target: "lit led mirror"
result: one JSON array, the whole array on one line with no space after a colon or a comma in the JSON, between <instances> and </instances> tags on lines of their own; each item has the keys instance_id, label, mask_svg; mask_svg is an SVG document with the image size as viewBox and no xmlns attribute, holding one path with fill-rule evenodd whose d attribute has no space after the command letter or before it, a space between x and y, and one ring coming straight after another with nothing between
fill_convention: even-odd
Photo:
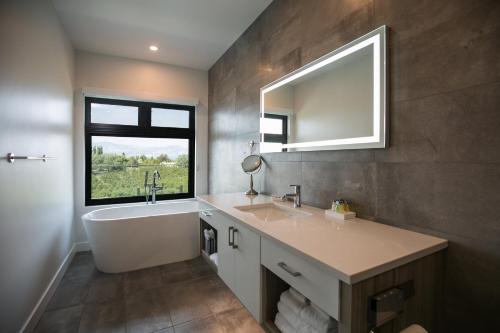
<instances>
[{"instance_id":1,"label":"lit led mirror","mask_svg":"<svg viewBox=\"0 0 500 333\"><path fill-rule=\"evenodd\" d=\"M260 153L269 152L382 148L386 147L386 27L383 26L345 45L261 88L260 101Z\"/></svg>"}]
</instances>

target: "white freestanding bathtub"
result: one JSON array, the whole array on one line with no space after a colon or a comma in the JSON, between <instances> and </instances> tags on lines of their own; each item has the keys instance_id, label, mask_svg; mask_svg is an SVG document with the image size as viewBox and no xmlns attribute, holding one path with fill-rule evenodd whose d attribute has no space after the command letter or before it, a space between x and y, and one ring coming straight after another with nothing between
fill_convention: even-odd
<instances>
[{"instance_id":1,"label":"white freestanding bathtub","mask_svg":"<svg viewBox=\"0 0 500 333\"><path fill-rule=\"evenodd\" d=\"M105 273L118 273L190 259L198 257L200 250L198 203L195 199L175 202L163 203L152 205L137 205L99 209L83 215L82 219L97 268Z\"/></svg>"}]
</instances>

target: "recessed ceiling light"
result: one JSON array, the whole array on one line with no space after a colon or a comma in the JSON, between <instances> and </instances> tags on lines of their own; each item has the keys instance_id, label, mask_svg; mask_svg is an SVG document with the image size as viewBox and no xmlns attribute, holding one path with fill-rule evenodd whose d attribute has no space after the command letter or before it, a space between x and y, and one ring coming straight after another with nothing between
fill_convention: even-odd
<instances>
[{"instance_id":1,"label":"recessed ceiling light","mask_svg":"<svg viewBox=\"0 0 500 333\"><path fill-rule=\"evenodd\" d=\"M158 46L154 45L153 45L149 46L149 48L150 50L155 52L159 50Z\"/></svg>"}]
</instances>

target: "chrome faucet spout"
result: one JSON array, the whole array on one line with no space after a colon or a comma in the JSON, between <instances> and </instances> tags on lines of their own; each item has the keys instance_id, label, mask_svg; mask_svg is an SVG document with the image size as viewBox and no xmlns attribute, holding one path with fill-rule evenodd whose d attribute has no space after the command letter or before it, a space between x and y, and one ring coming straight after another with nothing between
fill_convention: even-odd
<instances>
[{"instance_id":1,"label":"chrome faucet spout","mask_svg":"<svg viewBox=\"0 0 500 333\"><path fill-rule=\"evenodd\" d=\"M301 186L299 185L289 185L294 188L294 193L286 194L283 197L287 199L293 199L294 207L294 208L301 207Z\"/></svg>"}]
</instances>

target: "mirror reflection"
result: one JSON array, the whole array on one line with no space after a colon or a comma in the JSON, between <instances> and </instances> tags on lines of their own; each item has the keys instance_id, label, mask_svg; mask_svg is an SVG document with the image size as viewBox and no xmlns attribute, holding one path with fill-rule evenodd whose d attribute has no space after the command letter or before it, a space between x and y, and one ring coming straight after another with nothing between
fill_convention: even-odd
<instances>
[{"instance_id":1,"label":"mirror reflection","mask_svg":"<svg viewBox=\"0 0 500 333\"><path fill-rule=\"evenodd\" d=\"M361 38L304 67L261 89L261 152L294 151L301 151L325 149L344 149L381 147L385 146L384 133L385 128L384 105L385 101L383 87L385 64L382 63L380 52L384 50L381 45L379 32L386 31L382 29Z\"/></svg>"}]
</instances>

